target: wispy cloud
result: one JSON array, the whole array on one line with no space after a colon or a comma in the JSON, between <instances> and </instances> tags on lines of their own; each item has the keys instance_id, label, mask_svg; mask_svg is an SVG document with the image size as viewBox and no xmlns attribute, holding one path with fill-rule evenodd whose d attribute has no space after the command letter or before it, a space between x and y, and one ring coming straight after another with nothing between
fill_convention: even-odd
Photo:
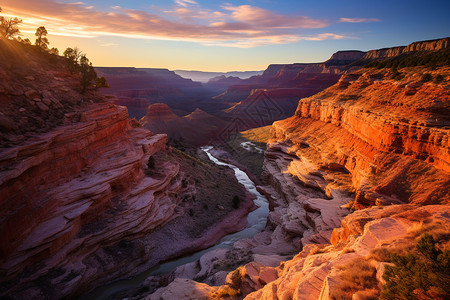
<instances>
[{"instance_id":1,"label":"wispy cloud","mask_svg":"<svg viewBox=\"0 0 450 300\"><path fill-rule=\"evenodd\" d=\"M379 22L382 20L375 18L340 18L340 22L351 23L357 23L374 22Z\"/></svg>"},{"instance_id":2,"label":"wispy cloud","mask_svg":"<svg viewBox=\"0 0 450 300\"><path fill-rule=\"evenodd\" d=\"M174 2L181 6L186 7L191 4L198 4L198 3L192 0L177 0Z\"/></svg>"},{"instance_id":3,"label":"wispy cloud","mask_svg":"<svg viewBox=\"0 0 450 300\"><path fill-rule=\"evenodd\" d=\"M145 39L153 39L187 41L197 42L207 45L214 45L234 47L252 47L264 45L293 43L302 40L317 40L347 38L336 33L322 33L314 35L307 35L308 29L321 29L330 25L330 21L299 15L285 15L250 5L243 5L237 6L227 3L214 10L204 8L194 0L175 0L170 8L161 8L148 11L128 9L120 6L112 6L110 11L101 11L82 2L64 3L53 0L41 0L35 3L27 0L2 0L2 8L9 13L23 18L28 31L35 30L37 24L46 26L50 34L83 37L90 38L104 36L114 36ZM341 18L341 22L349 22L362 19Z\"/></svg>"}]
</instances>

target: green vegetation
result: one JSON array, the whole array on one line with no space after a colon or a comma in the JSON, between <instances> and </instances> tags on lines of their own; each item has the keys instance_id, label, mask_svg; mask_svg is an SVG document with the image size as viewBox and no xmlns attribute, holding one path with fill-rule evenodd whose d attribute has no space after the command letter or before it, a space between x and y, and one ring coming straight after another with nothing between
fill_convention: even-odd
<instances>
[{"instance_id":1,"label":"green vegetation","mask_svg":"<svg viewBox=\"0 0 450 300\"><path fill-rule=\"evenodd\" d=\"M83 94L88 88L96 88L94 89L103 88L108 88L109 86L106 81L105 77L98 77L92 64L86 56L76 47L72 48L68 48L63 52L64 56L67 60L67 64L70 72L79 74L81 78L80 82L82 87Z\"/></svg>"},{"instance_id":2,"label":"green vegetation","mask_svg":"<svg viewBox=\"0 0 450 300\"><path fill-rule=\"evenodd\" d=\"M272 125L268 125L268 126L250 129L246 131L241 132L241 136L246 139L253 142L258 143L262 143L265 145L272 137L271 128L272 130Z\"/></svg>"},{"instance_id":3,"label":"green vegetation","mask_svg":"<svg viewBox=\"0 0 450 300\"><path fill-rule=\"evenodd\" d=\"M256 128L234 134L224 143L219 146L229 153L234 154L233 159L240 165L245 167L247 172L248 171L259 179L263 171L264 152L266 148L266 143L272 138L271 130L272 126L271 125L263 127ZM246 143L246 148L243 147L242 143Z\"/></svg>"},{"instance_id":4,"label":"green vegetation","mask_svg":"<svg viewBox=\"0 0 450 300\"><path fill-rule=\"evenodd\" d=\"M415 250L409 253L403 255L397 254L391 254L391 260L394 266L386 266L386 270L383 277L386 282L382 295L382 299L448 299L450 288L450 251L446 250L442 251L436 247L436 242L431 234L426 233L421 236L417 243Z\"/></svg>"},{"instance_id":5,"label":"green vegetation","mask_svg":"<svg viewBox=\"0 0 450 300\"><path fill-rule=\"evenodd\" d=\"M48 33L45 27L43 26L42 26L38 28L37 29L35 34L37 37L35 44L38 47L44 50L47 50L48 48L49 42L47 37L46 37Z\"/></svg>"},{"instance_id":6,"label":"green vegetation","mask_svg":"<svg viewBox=\"0 0 450 300\"><path fill-rule=\"evenodd\" d=\"M363 66L365 68L375 68L379 69L384 68L399 68L410 67L423 66L433 68L440 66L450 66L450 49L444 49L434 52L430 51L408 54L382 60L373 61Z\"/></svg>"},{"instance_id":7,"label":"green vegetation","mask_svg":"<svg viewBox=\"0 0 450 300\"><path fill-rule=\"evenodd\" d=\"M95 83L97 79L97 75L92 65L92 64L86 56L86 55L82 54L80 58L79 67L79 72L81 76L82 93L83 92L85 92L88 86L95 86Z\"/></svg>"}]
</instances>

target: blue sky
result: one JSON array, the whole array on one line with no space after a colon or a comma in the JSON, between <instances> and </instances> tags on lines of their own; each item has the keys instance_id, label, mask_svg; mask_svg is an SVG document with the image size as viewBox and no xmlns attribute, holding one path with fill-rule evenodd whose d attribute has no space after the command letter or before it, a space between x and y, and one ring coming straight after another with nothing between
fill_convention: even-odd
<instances>
[{"instance_id":1,"label":"blue sky","mask_svg":"<svg viewBox=\"0 0 450 300\"><path fill-rule=\"evenodd\" d=\"M129 0L87 0L81 1L71 0L3 0L1 4L5 14L18 16L24 20L22 31L24 36L34 40L33 33L38 26L44 25L49 33L50 46L59 48L61 53L65 48L79 46L97 66L126 66L215 71L248 70L261 70L271 63L317 62L327 60L333 52L340 50L367 50L408 44L415 41L440 38L450 36L450 1L363 1L344 0L340 1L322 0L310 1L244 0L208 1L198 0L147 1Z\"/></svg>"}]
</instances>

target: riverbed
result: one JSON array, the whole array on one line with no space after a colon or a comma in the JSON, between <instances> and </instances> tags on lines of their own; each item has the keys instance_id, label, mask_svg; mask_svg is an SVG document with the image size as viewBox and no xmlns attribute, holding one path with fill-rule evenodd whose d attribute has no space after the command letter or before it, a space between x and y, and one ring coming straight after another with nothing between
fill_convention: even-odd
<instances>
[{"instance_id":1,"label":"riverbed","mask_svg":"<svg viewBox=\"0 0 450 300\"><path fill-rule=\"evenodd\" d=\"M236 179L252 194L255 196L254 202L257 207L257 209L249 213L247 217L248 226L241 231L224 236L217 244L212 247L196 252L190 255L186 256L166 262L143 272L137 276L127 279L119 280L95 289L90 293L81 299L86 300L92 299L103 300L109 299L116 294L122 291L137 288L150 276L160 276L170 273L178 267L191 262L199 260L201 256L208 252L218 248L231 248L233 244L240 239L249 238L262 231L265 227L269 210L268 202L265 196L261 194L257 191L255 183L250 179L246 173L234 165L220 161L209 152L214 148L208 146L201 148L215 164L229 167L234 171Z\"/></svg>"}]
</instances>

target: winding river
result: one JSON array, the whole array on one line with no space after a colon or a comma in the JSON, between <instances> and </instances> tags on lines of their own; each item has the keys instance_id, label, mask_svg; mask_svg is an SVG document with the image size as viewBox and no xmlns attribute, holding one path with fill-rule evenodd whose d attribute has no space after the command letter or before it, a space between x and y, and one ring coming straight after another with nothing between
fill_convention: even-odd
<instances>
[{"instance_id":1,"label":"winding river","mask_svg":"<svg viewBox=\"0 0 450 300\"><path fill-rule=\"evenodd\" d=\"M234 170L236 179L252 194L256 197L254 201L258 208L247 215L248 226L244 229L238 232L224 236L217 244L209 248L196 252L193 254L169 261L154 267L132 278L120 280L111 283L97 288L87 295L81 298L84 300L106 300L121 291L139 287L148 276L160 276L171 272L177 267L200 259L201 256L210 251L219 248L231 248L234 242L246 238L250 238L265 228L267 218L269 211L268 202L265 196L258 192L253 181L251 181L247 174L232 164L222 162L215 158L209 151L214 147L209 146L201 148L215 164L228 167Z\"/></svg>"}]
</instances>

